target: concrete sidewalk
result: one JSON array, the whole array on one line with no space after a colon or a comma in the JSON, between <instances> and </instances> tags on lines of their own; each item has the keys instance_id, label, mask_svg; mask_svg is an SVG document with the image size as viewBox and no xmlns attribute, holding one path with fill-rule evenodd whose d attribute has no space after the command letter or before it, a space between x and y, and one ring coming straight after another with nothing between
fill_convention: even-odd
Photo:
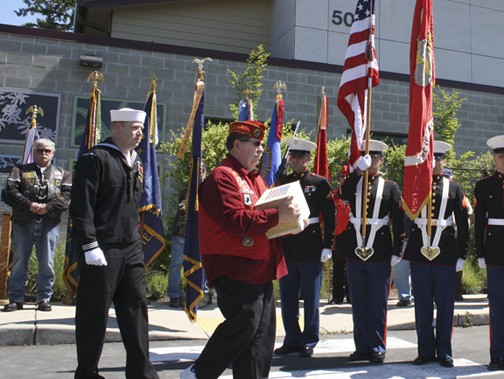
<instances>
[{"instance_id":1,"label":"concrete sidewalk","mask_svg":"<svg viewBox=\"0 0 504 379\"><path fill-rule=\"evenodd\" d=\"M0 311L0 346L58 344L75 344L74 331L74 324L75 306L54 303L52 312L42 312L36 310L36 305L27 303L23 310L8 313ZM172 340L207 339L223 319L219 310L215 304L208 305L198 311L198 319L196 323L191 323L183 310L170 308L167 303L151 303L149 309L150 341ZM455 315L454 326L461 326L484 325L488 324L488 302L484 294L464 295L465 301L455 303ZM328 305L326 300L322 300L320 308L321 322L321 333L325 334L346 333L351 333L353 328L351 309L351 305L347 304L337 305ZM388 312L388 330L406 330L415 328L414 317L414 306L396 308L397 299L390 298ZM106 338L106 342L120 341L121 337L118 328L114 310L111 308ZM280 314L280 306L277 310L277 336L283 336L284 332Z\"/></svg>"}]
</instances>

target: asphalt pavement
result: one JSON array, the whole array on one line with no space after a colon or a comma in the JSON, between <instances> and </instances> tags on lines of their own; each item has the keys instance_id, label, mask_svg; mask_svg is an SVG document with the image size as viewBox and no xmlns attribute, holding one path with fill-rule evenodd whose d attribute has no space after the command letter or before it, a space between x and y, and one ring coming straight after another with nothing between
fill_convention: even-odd
<instances>
[{"instance_id":1,"label":"asphalt pavement","mask_svg":"<svg viewBox=\"0 0 504 379\"><path fill-rule=\"evenodd\" d=\"M37 311L35 303L25 303L24 309L13 312L0 312L0 346L44 345L71 344L75 343L75 329L74 324L75 306L58 303L53 303L52 312ZM221 313L215 304L210 304L198 310L197 322L191 323L184 310L171 308L166 302L156 302L149 305L149 322L150 326L149 337L151 341L192 340L206 340L223 320ZM465 301L455 302L455 311L454 326L465 327L480 325L488 325L488 302L484 293L474 295L464 295ZM351 333L353 328L351 308L350 304L331 305L327 304L327 300L322 300L320 308L321 334L326 335ZM391 298L388 303L388 315L387 320L388 330L415 330L414 306L396 307L397 299ZM110 311L106 338L106 342L117 342L121 339L113 307ZM277 337L282 337L284 332L280 314L280 306L277 306Z\"/></svg>"}]
</instances>

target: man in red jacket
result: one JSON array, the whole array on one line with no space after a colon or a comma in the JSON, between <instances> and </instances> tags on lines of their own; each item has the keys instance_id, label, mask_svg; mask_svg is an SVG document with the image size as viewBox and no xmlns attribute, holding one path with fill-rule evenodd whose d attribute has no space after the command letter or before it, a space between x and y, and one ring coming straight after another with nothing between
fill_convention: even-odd
<instances>
[{"instance_id":1,"label":"man in red jacket","mask_svg":"<svg viewBox=\"0 0 504 379\"><path fill-rule=\"evenodd\" d=\"M272 281L285 275L286 269L283 253L277 240L268 240L265 233L280 222L296 219L301 211L288 200L277 208L264 210L255 210L254 205L268 186L257 170L256 166L264 150L262 142L264 137L265 124L250 120L231 123L226 143L228 154L218 167L214 169L200 187L199 199L200 249L208 283L216 289L219 308L226 320L216 328L197 361L182 373L181 378L218 378L226 368L232 365L234 378L255 379L268 377L272 360L276 329L276 313Z\"/></svg>"}]
</instances>

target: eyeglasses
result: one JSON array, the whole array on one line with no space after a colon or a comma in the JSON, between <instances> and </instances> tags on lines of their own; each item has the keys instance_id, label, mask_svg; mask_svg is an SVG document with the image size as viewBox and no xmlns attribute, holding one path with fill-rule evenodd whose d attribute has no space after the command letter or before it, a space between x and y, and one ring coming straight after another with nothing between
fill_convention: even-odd
<instances>
[{"instance_id":1,"label":"eyeglasses","mask_svg":"<svg viewBox=\"0 0 504 379\"><path fill-rule=\"evenodd\" d=\"M264 143L262 141L254 140L240 140L238 141L244 142L248 142L253 143L255 147L259 147L260 146L264 147Z\"/></svg>"},{"instance_id":2,"label":"eyeglasses","mask_svg":"<svg viewBox=\"0 0 504 379\"><path fill-rule=\"evenodd\" d=\"M43 153L50 154L53 150L51 149L38 149L35 151L39 153Z\"/></svg>"}]
</instances>

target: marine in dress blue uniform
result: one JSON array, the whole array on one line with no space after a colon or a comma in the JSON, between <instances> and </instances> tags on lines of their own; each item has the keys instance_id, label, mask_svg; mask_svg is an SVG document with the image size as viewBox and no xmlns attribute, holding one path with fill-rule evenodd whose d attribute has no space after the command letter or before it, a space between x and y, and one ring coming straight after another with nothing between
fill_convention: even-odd
<instances>
[{"instance_id":1,"label":"marine in dress blue uniform","mask_svg":"<svg viewBox=\"0 0 504 379\"><path fill-rule=\"evenodd\" d=\"M469 236L468 219L468 209L469 203L460 185L454 181L444 177L442 171L446 163L445 153L452 146L442 141L434 141L434 148L435 166L433 172L432 186L431 239L428 236L427 204L413 223L406 218L407 225L404 258L410 261L411 278L415 297L415 316L418 344L418 357L413 361L413 365L422 365L437 360L444 367L453 367L451 340L453 321L456 280L456 270L462 270L467 248ZM436 325L434 330L433 326L434 304L436 305Z\"/></svg>"},{"instance_id":2,"label":"marine in dress blue uniform","mask_svg":"<svg viewBox=\"0 0 504 379\"><path fill-rule=\"evenodd\" d=\"M493 160L496 170L493 174L477 182L474 190L475 204L475 243L479 266L487 269L488 294L490 309L490 329L491 333L490 346L490 356L491 360L488 367L491 370L504 370L504 291L504 256L503 252L504 240L504 134L490 138L487 142L493 153Z\"/></svg>"},{"instance_id":3,"label":"marine in dress blue uniform","mask_svg":"<svg viewBox=\"0 0 504 379\"><path fill-rule=\"evenodd\" d=\"M357 162L357 166L342 185L341 199L349 201L351 209L350 222L345 230L338 238L335 250L338 255L346 258L348 282L352 306L354 329L354 342L357 350L349 356L349 361L360 361L365 360L375 363L384 363L386 348L386 329L387 301L390 289L391 263L399 260L404 223L404 214L401 204L401 192L397 183L381 178L379 170L383 162L383 152L388 146L382 142L370 139L369 155L361 157ZM368 200L367 215L366 240L363 240L361 233L362 213L362 204ZM368 199L364 198L364 194L362 171L368 169Z\"/></svg>"},{"instance_id":4,"label":"marine in dress blue uniform","mask_svg":"<svg viewBox=\"0 0 504 379\"><path fill-rule=\"evenodd\" d=\"M310 211L310 224L300 233L281 238L289 274L280 279L280 287L282 318L285 330L285 335L283 346L275 350L275 355L284 355L297 352L302 357L312 357L313 349L319 341L319 332L320 328L319 309L320 293L322 278L322 263L331 257L334 239L335 219L335 209L330 185L324 177L311 173L307 168L310 158L310 152L317 148L315 143L301 139L293 138L285 142L289 147L289 165L293 172L281 180L281 184L299 181ZM304 326L302 331L299 325L299 294L300 290L304 301Z\"/></svg>"}]
</instances>

